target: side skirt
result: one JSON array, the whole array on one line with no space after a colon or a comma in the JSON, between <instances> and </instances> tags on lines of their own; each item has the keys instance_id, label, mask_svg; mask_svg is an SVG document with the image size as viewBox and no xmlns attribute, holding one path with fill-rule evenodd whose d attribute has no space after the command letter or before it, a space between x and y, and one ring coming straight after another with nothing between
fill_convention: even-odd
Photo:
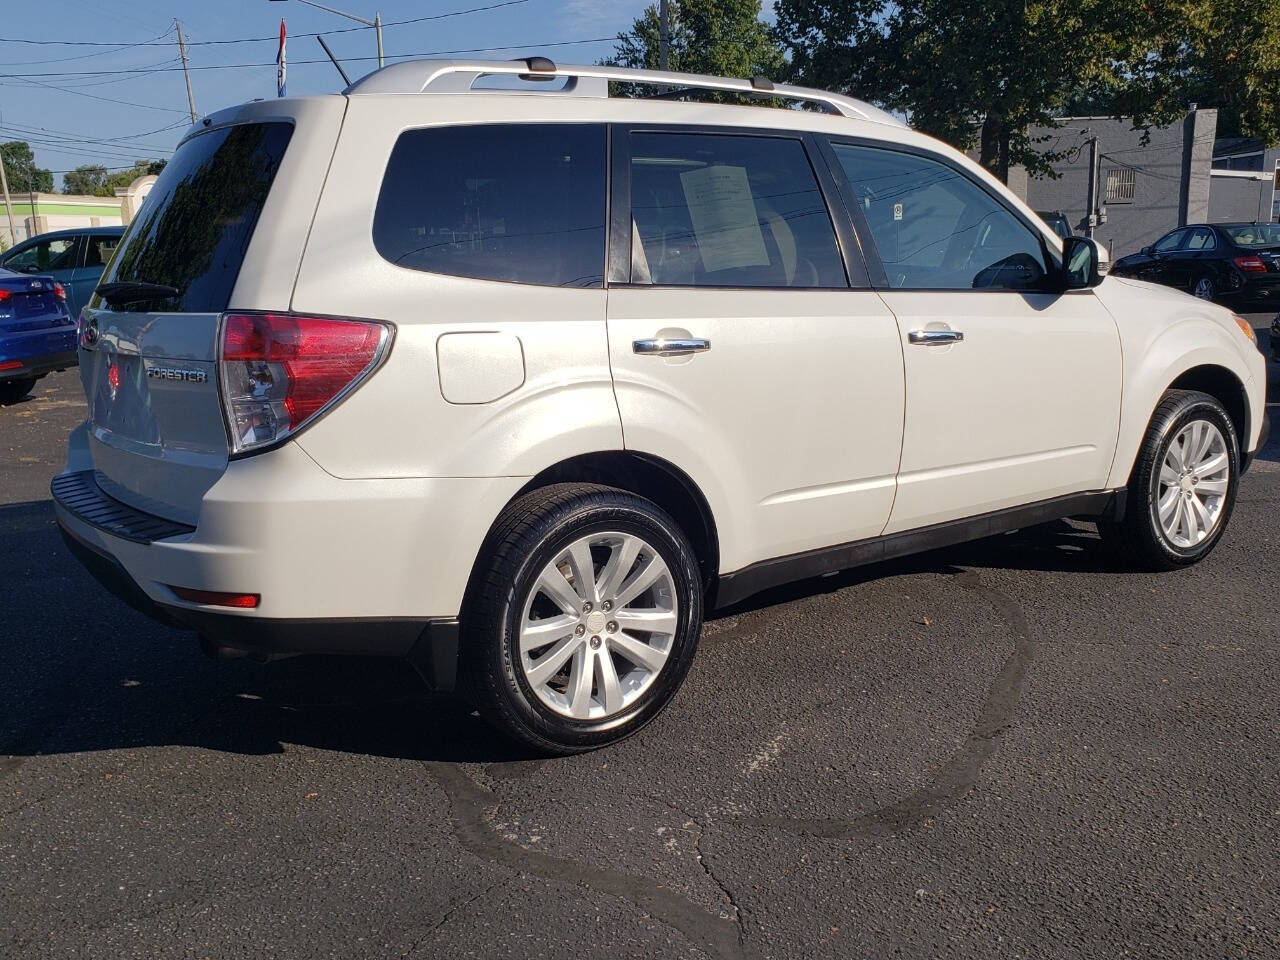
<instances>
[{"instance_id":1,"label":"side skirt","mask_svg":"<svg viewBox=\"0 0 1280 960\"><path fill-rule=\"evenodd\" d=\"M1117 520L1123 517L1127 490L1119 489L1073 494L916 529L762 561L719 577L714 605L715 610L726 607L764 590L784 584L986 537L1068 517L1080 517Z\"/></svg>"}]
</instances>

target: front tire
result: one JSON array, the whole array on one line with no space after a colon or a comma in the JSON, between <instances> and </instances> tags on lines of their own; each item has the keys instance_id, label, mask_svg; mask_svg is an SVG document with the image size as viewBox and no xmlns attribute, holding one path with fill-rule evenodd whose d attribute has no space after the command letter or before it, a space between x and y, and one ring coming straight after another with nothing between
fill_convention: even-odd
<instances>
[{"instance_id":1,"label":"front tire","mask_svg":"<svg viewBox=\"0 0 1280 960\"><path fill-rule=\"evenodd\" d=\"M1124 519L1119 523L1100 523L1099 531L1129 563L1148 570L1169 570L1196 563L1210 553L1221 538L1234 506L1240 474L1240 452L1236 432L1227 412L1216 398L1197 391L1171 390L1165 393L1149 424L1130 479Z\"/></svg>"},{"instance_id":2,"label":"front tire","mask_svg":"<svg viewBox=\"0 0 1280 960\"><path fill-rule=\"evenodd\" d=\"M1198 298L1209 301L1213 301L1217 294L1216 286L1212 278L1208 275L1204 275L1197 279L1193 287L1193 294Z\"/></svg>"},{"instance_id":3,"label":"front tire","mask_svg":"<svg viewBox=\"0 0 1280 960\"><path fill-rule=\"evenodd\" d=\"M471 584L463 620L463 678L482 714L503 732L540 753L576 753L611 743L631 735L660 713L684 680L695 652L702 619L702 585L695 554L685 534L667 513L647 499L614 488L585 484L556 484L523 495L505 509L487 540Z\"/></svg>"}]
</instances>

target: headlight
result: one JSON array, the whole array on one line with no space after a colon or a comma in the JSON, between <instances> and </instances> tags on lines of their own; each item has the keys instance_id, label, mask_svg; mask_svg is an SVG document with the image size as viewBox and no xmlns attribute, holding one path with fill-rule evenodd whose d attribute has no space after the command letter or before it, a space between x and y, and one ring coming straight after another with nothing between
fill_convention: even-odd
<instances>
[{"instance_id":1,"label":"headlight","mask_svg":"<svg viewBox=\"0 0 1280 960\"><path fill-rule=\"evenodd\" d=\"M1243 317L1237 314L1233 314L1234 319L1243 334L1252 344L1257 345L1257 341L1256 334L1251 324Z\"/></svg>"}]
</instances>

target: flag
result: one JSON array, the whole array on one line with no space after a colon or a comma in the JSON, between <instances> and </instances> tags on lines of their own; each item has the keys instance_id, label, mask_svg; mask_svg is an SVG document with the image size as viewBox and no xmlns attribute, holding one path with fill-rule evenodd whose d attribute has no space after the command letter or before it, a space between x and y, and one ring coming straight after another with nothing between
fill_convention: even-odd
<instances>
[{"instance_id":1,"label":"flag","mask_svg":"<svg viewBox=\"0 0 1280 960\"><path fill-rule=\"evenodd\" d=\"M283 17L280 24L279 46L277 58L277 75L278 97L286 97L286 31L285 22Z\"/></svg>"}]
</instances>

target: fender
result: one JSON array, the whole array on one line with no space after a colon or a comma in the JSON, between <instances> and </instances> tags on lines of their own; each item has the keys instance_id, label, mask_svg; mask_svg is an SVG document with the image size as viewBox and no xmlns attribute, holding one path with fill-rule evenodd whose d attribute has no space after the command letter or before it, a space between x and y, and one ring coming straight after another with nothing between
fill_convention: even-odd
<instances>
[{"instance_id":1,"label":"fender","mask_svg":"<svg viewBox=\"0 0 1280 960\"><path fill-rule=\"evenodd\" d=\"M1254 367L1263 368L1265 360L1239 332L1229 311L1169 289L1136 281L1110 278L1098 288L1099 298L1115 317L1120 331L1123 359L1123 386L1117 446L1107 484L1110 489L1126 486L1148 424L1161 396L1183 373L1200 366L1213 366L1227 370L1245 391L1249 409L1247 442L1241 445L1243 454L1256 444L1264 402Z\"/></svg>"}]
</instances>

